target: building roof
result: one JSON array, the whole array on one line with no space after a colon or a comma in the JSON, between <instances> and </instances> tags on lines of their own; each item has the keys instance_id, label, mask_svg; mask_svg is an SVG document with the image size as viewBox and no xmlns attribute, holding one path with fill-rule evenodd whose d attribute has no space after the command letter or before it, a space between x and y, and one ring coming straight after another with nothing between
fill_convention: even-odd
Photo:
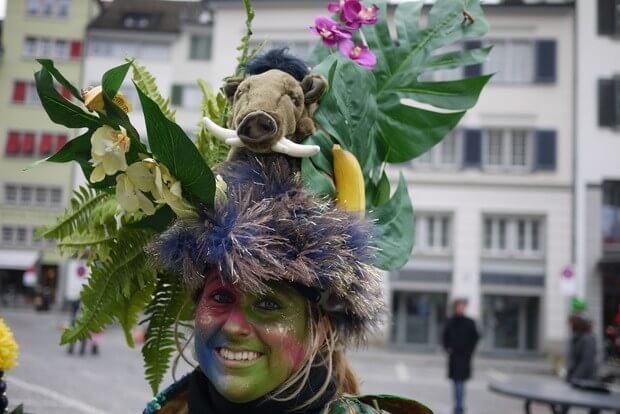
<instances>
[{"instance_id":1,"label":"building roof","mask_svg":"<svg viewBox=\"0 0 620 414\"><path fill-rule=\"evenodd\" d=\"M120 30L142 32L164 32L175 33L180 31L182 23L191 23L206 24L211 20L203 2L197 1L175 1L153 0L113 0L115 1L101 3L102 7L100 14L91 21L88 26L89 29Z\"/></svg>"}]
</instances>

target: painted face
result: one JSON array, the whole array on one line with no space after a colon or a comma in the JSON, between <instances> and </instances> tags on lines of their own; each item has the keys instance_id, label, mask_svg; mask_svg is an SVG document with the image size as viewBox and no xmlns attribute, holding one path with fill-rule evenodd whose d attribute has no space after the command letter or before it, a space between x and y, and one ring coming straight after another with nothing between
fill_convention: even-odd
<instances>
[{"instance_id":1,"label":"painted face","mask_svg":"<svg viewBox=\"0 0 620 414\"><path fill-rule=\"evenodd\" d=\"M246 293L224 284L216 276L206 284L196 310L195 319L196 330L195 343L196 354L203 371L221 395L233 402L241 403L254 400L274 390L302 366L307 347L307 321L308 317L307 300L293 288L283 283L271 285L272 291L265 294Z\"/></svg>"}]
</instances>

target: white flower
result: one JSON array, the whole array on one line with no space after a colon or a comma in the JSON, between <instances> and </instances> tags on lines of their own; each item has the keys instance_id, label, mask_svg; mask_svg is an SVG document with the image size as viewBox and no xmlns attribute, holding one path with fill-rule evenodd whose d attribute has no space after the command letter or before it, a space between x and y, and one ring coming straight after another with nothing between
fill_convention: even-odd
<instances>
[{"instance_id":1,"label":"white flower","mask_svg":"<svg viewBox=\"0 0 620 414\"><path fill-rule=\"evenodd\" d=\"M151 215L155 213L155 209L153 203L136 187L127 174L121 174L116 177L117 184L116 187L116 197L122 209L126 212L135 212L141 209L146 215Z\"/></svg>"},{"instance_id":2,"label":"white flower","mask_svg":"<svg viewBox=\"0 0 620 414\"><path fill-rule=\"evenodd\" d=\"M91 137L91 150L92 164L95 167L90 176L90 181L94 183L102 181L106 175L112 175L119 171L126 171L127 165L125 155L129 150L130 144L130 140L125 131L121 126L121 130L116 130L109 126L105 125L96 130Z\"/></svg>"}]
</instances>

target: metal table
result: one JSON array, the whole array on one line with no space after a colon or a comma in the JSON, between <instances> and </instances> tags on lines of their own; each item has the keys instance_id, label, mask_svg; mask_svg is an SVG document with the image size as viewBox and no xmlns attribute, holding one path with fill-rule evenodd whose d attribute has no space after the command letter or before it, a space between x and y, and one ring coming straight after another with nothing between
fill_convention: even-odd
<instances>
[{"instance_id":1,"label":"metal table","mask_svg":"<svg viewBox=\"0 0 620 414\"><path fill-rule=\"evenodd\" d=\"M558 378L537 376L498 376L489 382L489 389L494 392L525 400L525 414L531 414L531 406L532 402L547 404L553 414L566 414L570 408L579 408L605 410L609 410L616 413L620 413L620 393L601 393L581 390L573 387Z\"/></svg>"}]
</instances>

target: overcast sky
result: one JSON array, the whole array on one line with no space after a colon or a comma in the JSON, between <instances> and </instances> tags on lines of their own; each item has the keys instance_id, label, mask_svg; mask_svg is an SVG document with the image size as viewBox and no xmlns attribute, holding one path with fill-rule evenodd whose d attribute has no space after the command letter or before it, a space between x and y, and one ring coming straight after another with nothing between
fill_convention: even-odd
<instances>
[{"instance_id":1,"label":"overcast sky","mask_svg":"<svg viewBox=\"0 0 620 414\"><path fill-rule=\"evenodd\" d=\"M0 19L3 19L5 14L5 6L6 0L0 0Z\"/></svg>"}]
</instances>

